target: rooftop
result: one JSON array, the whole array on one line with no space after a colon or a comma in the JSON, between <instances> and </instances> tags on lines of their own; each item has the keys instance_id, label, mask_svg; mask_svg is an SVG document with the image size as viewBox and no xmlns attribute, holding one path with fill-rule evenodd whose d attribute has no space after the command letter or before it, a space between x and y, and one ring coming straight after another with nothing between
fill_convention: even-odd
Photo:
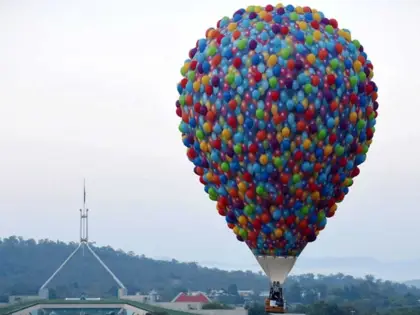
<instances>
[{"instance_id":1,"label":"rooftop","mask_svg":"<svg viewBox=\"0 0 420 315\"><path fill-rule=\"evenodd\" d=\"M211 301L207 295L205 293L201 292L197 292L187 293L181 292L171 301L174 303L210 303Z\"/></svg>"}]
</instances>

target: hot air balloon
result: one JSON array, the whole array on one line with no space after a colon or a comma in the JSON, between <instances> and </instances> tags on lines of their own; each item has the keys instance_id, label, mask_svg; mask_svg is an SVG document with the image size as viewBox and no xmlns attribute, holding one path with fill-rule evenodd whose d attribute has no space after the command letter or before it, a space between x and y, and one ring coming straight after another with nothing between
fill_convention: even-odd
<instances>
[{"instance_id":1,"label":"hot air balloon","mask_svg":"<svg viewBox=\"0 0 420 315\"><path fill-rule=\"evenodd\" d=\"M176 113L181 119L179 127L189 160L194 164L194 169L210 199L217 202L217 210L239 241L246 243L271 281L271 292L266 304L266 312L285 313L282 286L300 254L309 242L314 242L327 223L327 218L334 216L338 204L343 200L359 171L359 167L365 160L374 135L378 106L376 85L373 81L373 66L359 41L353 39L349 30L339 28L336 20L325 17L323 13L311 8L279 5L250 6L220 20L215 28L208 29L204 38L197 41L181 69L182 79L178 85L179 98L176 103Z\"/></svg>"}]
</instances>

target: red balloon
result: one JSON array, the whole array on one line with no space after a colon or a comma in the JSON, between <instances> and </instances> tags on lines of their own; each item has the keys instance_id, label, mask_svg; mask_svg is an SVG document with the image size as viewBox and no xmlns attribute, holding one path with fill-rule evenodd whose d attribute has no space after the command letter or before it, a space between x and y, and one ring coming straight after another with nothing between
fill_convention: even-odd
<instances>
[{"instance_id":1,"label":"red balloon","mask_svg":"<svg viewBox=\"0 0 420 315\"><path fill-rule=\"evenodd\" d=\"M262 222L266 224L268 224L271 220L271 216L267 213L263 213L261 217Z\"/></svg>"}]
</instances>

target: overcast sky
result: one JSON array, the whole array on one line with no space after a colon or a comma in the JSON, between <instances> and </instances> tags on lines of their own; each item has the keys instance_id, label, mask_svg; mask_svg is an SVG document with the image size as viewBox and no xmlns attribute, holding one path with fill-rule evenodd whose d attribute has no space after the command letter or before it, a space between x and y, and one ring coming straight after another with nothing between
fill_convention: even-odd
<instances>
[{"instance_id":1,"label":"overcast sky","mask_svg":"<svg viewBox=\"0 0 420 315\"><path fill-rule=\"evenodd\" d=\"M0 0L0 237L20 235L26 238L78 241L78 210L82 203L83 178L87 177L88 201L91 210L90 239L101 245L109 245L153 257L173 257L181 261L216 262L223 266L252 266L255 262L245 244L239 243L215 209L215 204L208 199L185 154L178 130L179 120L175 113L176 85L180 78L180 69L190 49L218 19L250 4L266 5L265 1L224 0L202 1L192 0L164 1L106 0L39 1ZM351 29L354 37L360 40L376 68L375 77L380 90L380 109L375 140L361 173L348 196L315 244L309 245L301 257L345 256L369 256L383 260L420 259L418 240L419 218L419 169L420 113L418 95L420 85L417 31L420 6L418 1L379 1L295 0L294 4L312 6L337 19L342 27Z\"/></svg>"}]
</instances>

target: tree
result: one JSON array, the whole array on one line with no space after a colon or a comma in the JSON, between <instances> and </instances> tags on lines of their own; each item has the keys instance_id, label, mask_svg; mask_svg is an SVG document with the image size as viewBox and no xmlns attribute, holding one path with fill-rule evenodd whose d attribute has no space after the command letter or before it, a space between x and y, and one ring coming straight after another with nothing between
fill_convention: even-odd
<instances>
[{"instance_id":1,"label":"tree","mask_svg":"<svg viewBox=\"0 0 420 315\"><path fill-rule=\"evenodd\" d=\"M227 289L228 294L233 295L239 295L237 285L235 284L230 284Z\"/></svg>"},{"instance_id":2,"label":"tree","mask_svg":"<svg viewBox=\"0 0 420 315\"><path fill-rule=\"evenodd\" d=\"M232 309L234 308L232 307L224 304L218 303L214 303L208 303L203 305L202 308L204 310L220 310L227 309L225 310Z\"/></svg>"}]
</instances>

